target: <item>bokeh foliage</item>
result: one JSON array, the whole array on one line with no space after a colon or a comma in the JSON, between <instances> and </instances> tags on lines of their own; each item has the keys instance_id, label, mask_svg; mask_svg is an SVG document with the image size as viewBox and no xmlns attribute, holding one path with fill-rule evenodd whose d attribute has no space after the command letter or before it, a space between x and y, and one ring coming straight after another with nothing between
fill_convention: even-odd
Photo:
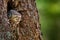
<instances>
[{"instance_id":1,"label":"bokeh foliage","mask_svg":"<svg viewBox=\"0 0 60 40\"><path fill-rule=\"evenodd\" d=\"M60 40L60 0L36 0L37 7L39 12L40 17L41 29L43 33L43 39L46 40Z\"/></svg>"}]
</instances>

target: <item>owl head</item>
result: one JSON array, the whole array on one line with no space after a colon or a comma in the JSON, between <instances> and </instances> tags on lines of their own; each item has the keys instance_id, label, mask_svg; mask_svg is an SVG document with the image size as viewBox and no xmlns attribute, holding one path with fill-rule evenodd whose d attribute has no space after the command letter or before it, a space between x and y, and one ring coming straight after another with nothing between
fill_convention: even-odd
<instances>
[{"instance_id":1,"label":"owl head","mask_svg":"<svg viewBox=\"0 0 60 40\"><path fill-rule=\"evenodd\" d=\"M16 24L18 24L21 20L21 14L15 10L10 10L8 13L8 17L11 23Z\"/></svg>"}]
</instances>

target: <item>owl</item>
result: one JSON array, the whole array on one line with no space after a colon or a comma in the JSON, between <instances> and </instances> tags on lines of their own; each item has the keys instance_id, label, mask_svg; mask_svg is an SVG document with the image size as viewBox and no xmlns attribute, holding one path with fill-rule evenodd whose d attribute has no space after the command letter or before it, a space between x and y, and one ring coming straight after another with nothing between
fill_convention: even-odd
<instances>
[{"instance_id":1,"label":"owl","mask_svg":"<svg viewBox=\"0 0 60 40\"><path fill-rule=\"evenodd\" d=\"M13 40L16 40L19 33L19 27L17 25L20 23L22 15L21 17L21 13L17 12L19 11L14 10L10 10L7 14L10 24L11 29L12 37Z\"/></svg>"},{"instance_id":2,"label":"owl","mask_svg":"<svg viewBox=\"0 0 60 40\"><path fill-rule=\"evenodd\" d=\"M11 24L13 24L17 25L21 20L21 14L15 10L10 10L8 13L8 18Z\"/></svg>"}]
</instances>

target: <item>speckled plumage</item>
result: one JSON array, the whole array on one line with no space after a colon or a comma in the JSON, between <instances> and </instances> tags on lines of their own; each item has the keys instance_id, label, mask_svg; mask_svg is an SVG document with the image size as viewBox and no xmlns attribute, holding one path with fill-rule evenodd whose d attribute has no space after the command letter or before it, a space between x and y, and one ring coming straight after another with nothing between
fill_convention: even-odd
<instances>
[{"instance_id":1,"label":"speckled plumage","mask_svg":"<svg viewBox=\"0 0 60 40\"><path fill-rule=\"evenodd\" d=\"M18 34L17 31L18 33L17 29L18 27L17 26L21 20L21 14L15 10L10 10L8 13L8 17L10 23L11 23L10 27L11 25L11 30L13 35L12 36L13 40L16 40Z\"/></svg>"},{"instance_id":2,"label":"speckled plumage","mask_svg":"<svg viewBox=\"0 0 60 40\"><path fill-rule=\"evenodd\" d=\"M15 10L10 10L8 13L8 17L11 23L15 24L16 26L21 20L21 14Z\"/></svg>"}]
</instances>

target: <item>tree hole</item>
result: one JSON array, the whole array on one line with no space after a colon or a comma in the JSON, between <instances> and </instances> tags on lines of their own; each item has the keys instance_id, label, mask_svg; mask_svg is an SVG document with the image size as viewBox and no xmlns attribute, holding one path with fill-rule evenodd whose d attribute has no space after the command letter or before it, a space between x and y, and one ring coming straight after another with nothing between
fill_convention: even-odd
<instances>
[{"instance_id":1,"label":"tree hole","mask_svg":"<svg viewBox=\"0 0 60 40\"><path fill-rule=\"evenodd\" d=\"M13 10L12 6L12 2L10 1L8 1L7 6L7 12L11 10L12 8Z\"/></svg>"}]
</instances>

